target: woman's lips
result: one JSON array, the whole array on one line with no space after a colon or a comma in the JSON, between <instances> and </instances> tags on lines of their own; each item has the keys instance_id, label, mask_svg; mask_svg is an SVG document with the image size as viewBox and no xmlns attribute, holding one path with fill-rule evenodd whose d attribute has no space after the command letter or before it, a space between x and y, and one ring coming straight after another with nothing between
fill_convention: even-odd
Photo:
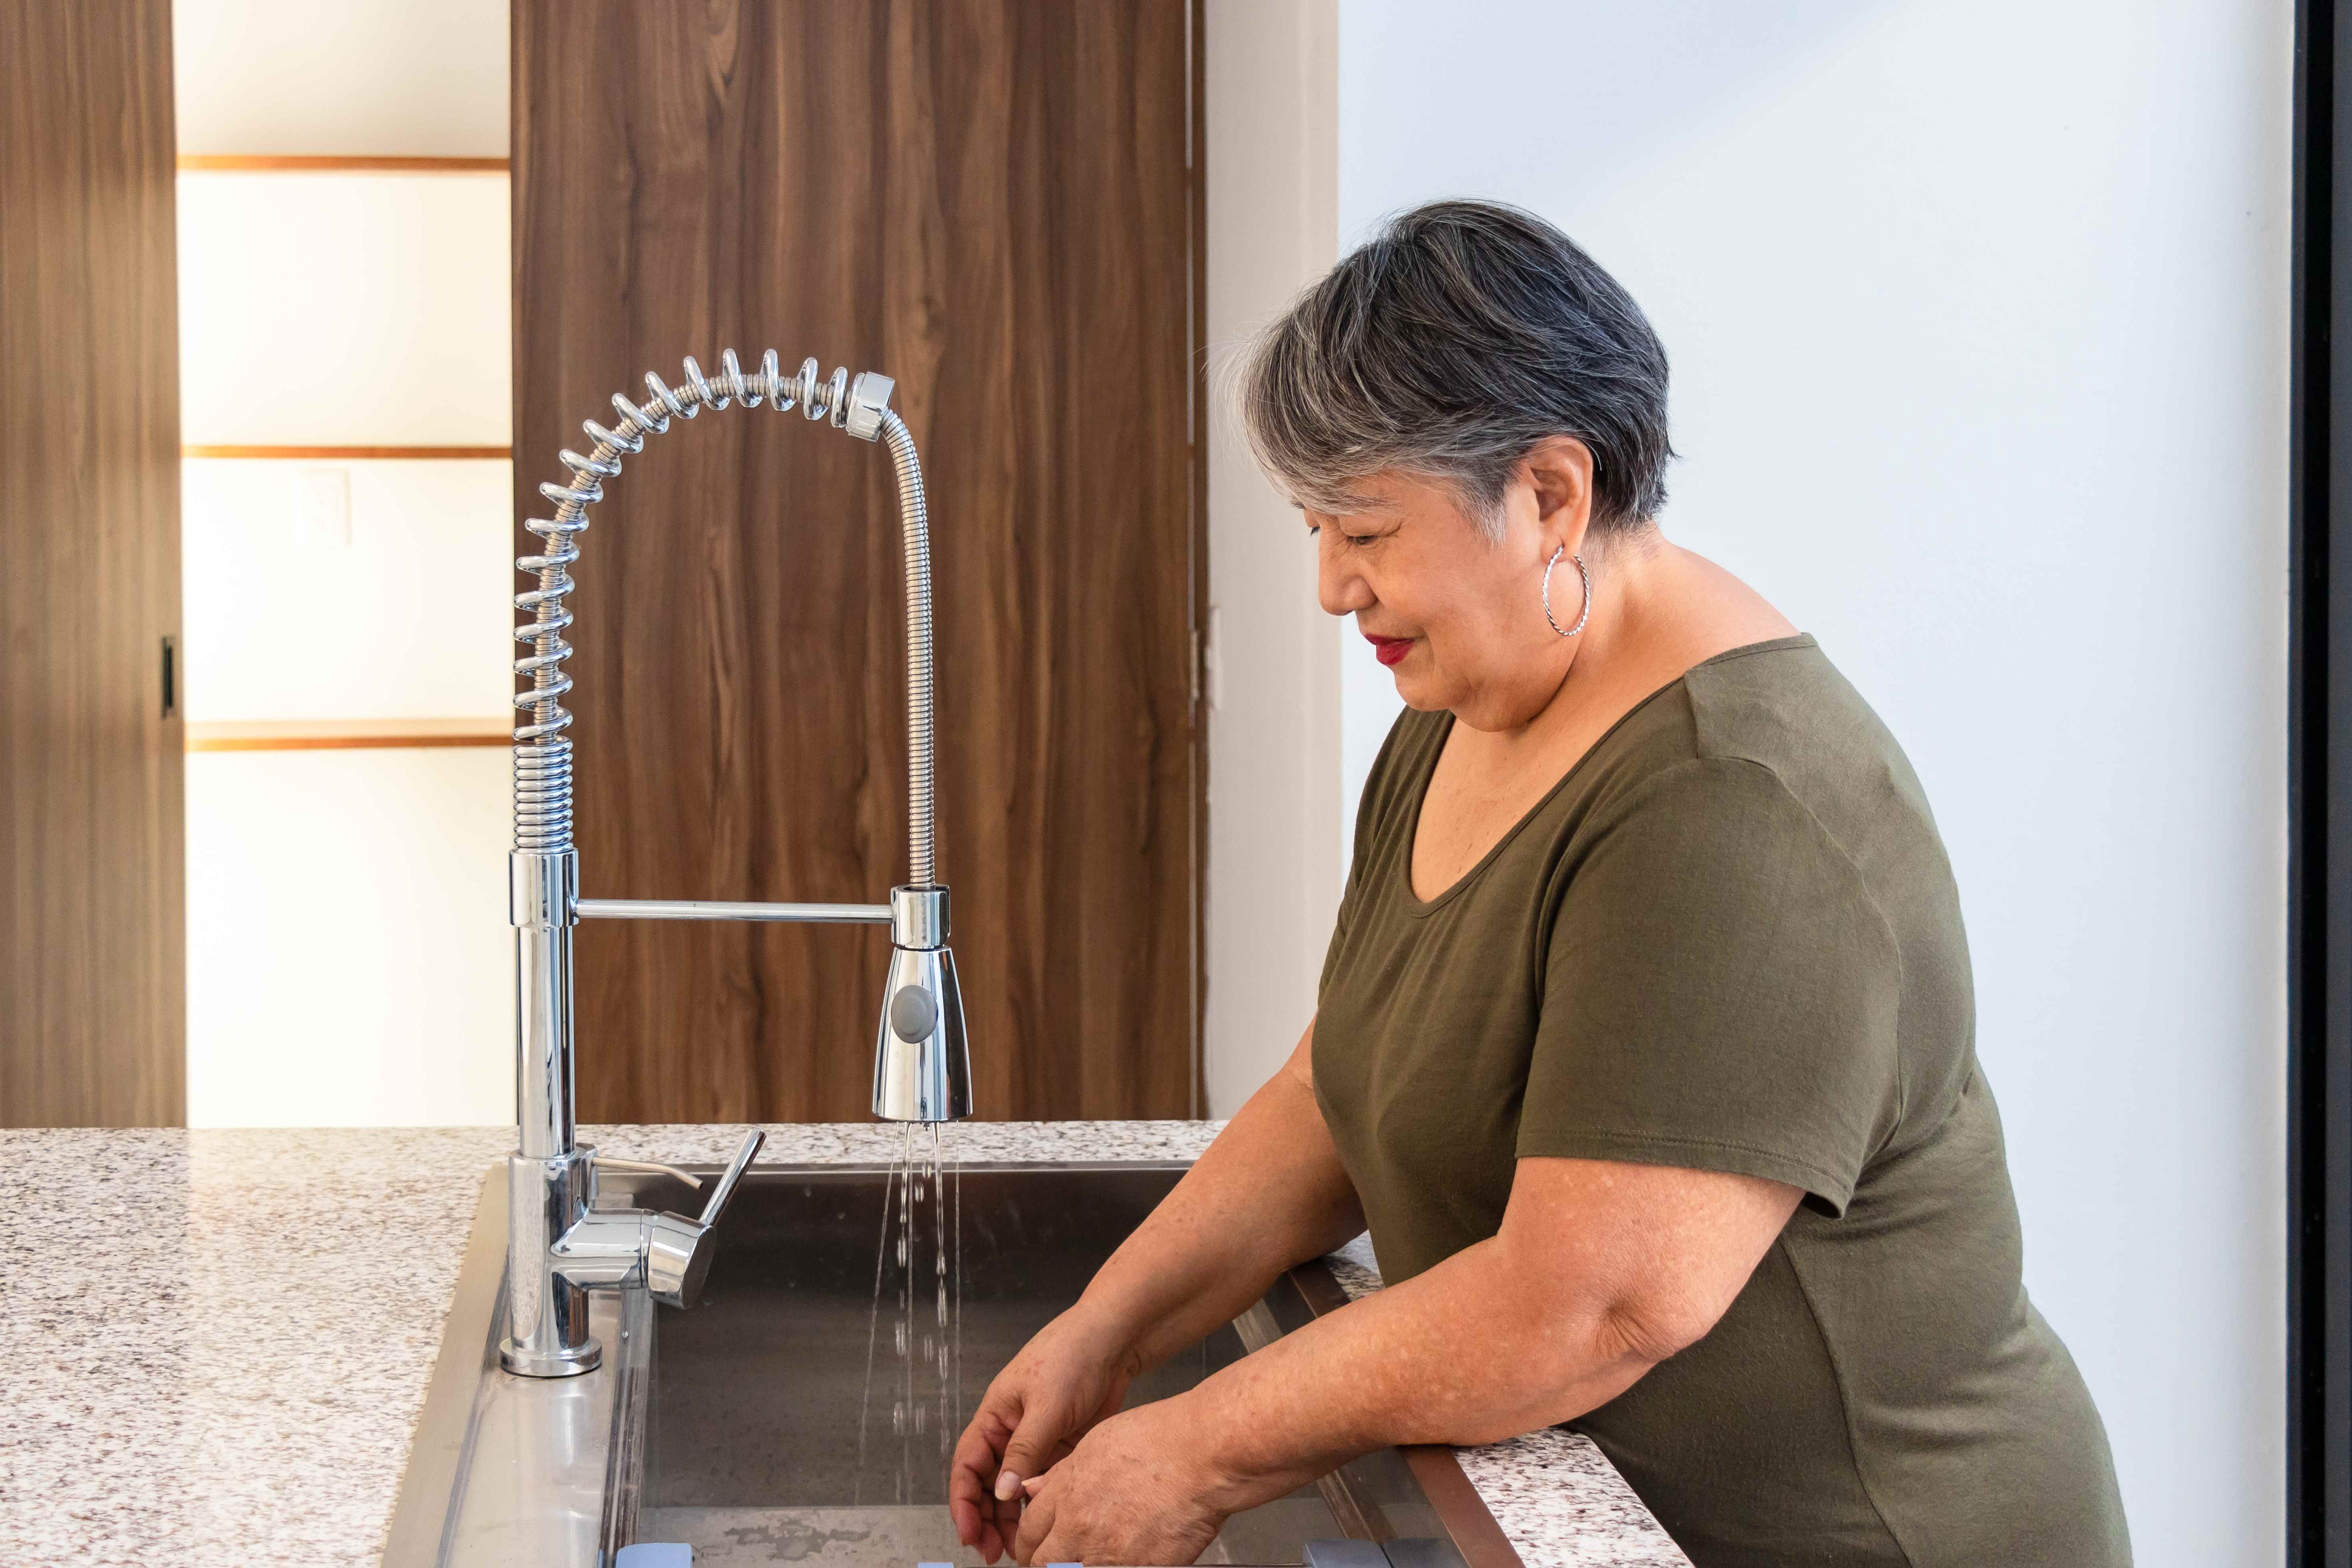
<instances>
[{"instance_id":1,"label":"woman's lips","mask_svg":"<svg viewBox=\"0 0 2352 1568\"><path fill-rule=\"evenodd\" d=\"M1412 648L1414 638L1392 637L1365 634L1368 641L1373 645L1376 657L1383 666L1392 666L1401 661Z\"/></svg>"}]
</instances>

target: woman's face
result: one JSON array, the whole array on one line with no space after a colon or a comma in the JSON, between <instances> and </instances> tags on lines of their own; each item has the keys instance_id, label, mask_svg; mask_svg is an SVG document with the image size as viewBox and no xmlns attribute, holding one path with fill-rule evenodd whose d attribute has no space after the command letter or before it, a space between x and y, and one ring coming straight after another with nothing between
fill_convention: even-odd
<instances>
[{"instance_id":1,"label":"woman's face","mask_svg":"<svg viewBox=\"0 0 2352 1568\"><path fill-rule=\"evenodd\" d=\"M1344 514L1306 510L1306 521L1318 533L1318 598L1327 614L1351 616L1408 705L1423 710L1448 710L1481 731L1509 728L1527 722L1550 700L1574 657L1573 640L1558 636L1545 621L1540 595L1546 563L1571 531L1580 541L1583 508L1549 505L1538 476L1524 474L1507 494L1501 536L1490 539L1443 484L1391 470L1360 483L1368 505ZM1552 607L1563 626L1574 624L1583 590L1574 564L1563 558L1551 574Z\"/></svg>"}]
</instances>

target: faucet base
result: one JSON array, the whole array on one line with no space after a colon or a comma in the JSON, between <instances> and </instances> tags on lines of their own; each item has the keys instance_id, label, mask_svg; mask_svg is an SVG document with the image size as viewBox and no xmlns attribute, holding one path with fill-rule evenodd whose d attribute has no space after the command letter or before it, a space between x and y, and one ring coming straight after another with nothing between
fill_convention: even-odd
<instances>
[{"instance_id":1,"label":"faucet base","mask_svg":"<svg viewBox=\"0 0 2352 1568\"><path fill-rule=\"evenodd\" d=\"M568 1377L593 1370L601 1360L601 1350L588 1333L588 1291L555 1267L554 1249L593 1205L593 1149L577 1146L567 1153L543 1159L517 1153L509 1157L509 1227L505 1290L505 1332L500 1342L500 1363L508 1372L531 1377Z\"/></svg>"},{"instance_id":2,"label":"faucet base","mask_svg":"<svg viewBox=\"0 0 2352 1568\"><path fill-rule=\"evenodd\" d=\"M602 1345L593 1338L572 1351L532 1352L517 1345L513 1339L502 1339L499 1347L499 1359L502 1368L509 1373L537 1378L554 1378L578 1375L594 1371L602 1364Z\"/></svg>"}]
</instances>

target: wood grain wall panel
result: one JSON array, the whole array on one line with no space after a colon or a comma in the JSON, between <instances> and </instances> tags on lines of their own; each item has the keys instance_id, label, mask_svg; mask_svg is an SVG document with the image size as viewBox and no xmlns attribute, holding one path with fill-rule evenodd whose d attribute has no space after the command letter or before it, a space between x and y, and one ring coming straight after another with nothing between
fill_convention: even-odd
<instances>
[{"instance_id":1,"label":"wood grain wall panel","mask_svg":"<svg viewBox=\"0 0 2352 1568\"><path fill-rule=\"evenodd\" d=\"M1192 628L1200 542L1191 417L1196 381L1189 0L898 0L648 5L518 0L513 9L517 499L528 517L581 424L691 353L709 371L722 346L889 374L926 461L938 602L940 867L951 888L980 1113L996 1118L1196 1114L1199 768ZM906 875L899 544L889 461L880 449L766 409L709 414L650 443L594 510L574 594L579 842L590 896L874 900ZM579 1100L583 1121L864 1119L886 942L877 930L593 922L579 928Z\"/></svg>"},{"instance_id":2,"label":"wood grain wall panel","mask_svg":"<svg viewBox=\"0 0 2352 1568\"><path fill-rule=\"evenodd\" d=\"M177 638L179 609L179 449L173 98L169 0L115 0L88 5L0 0L0 422L8 457L0 466L0 1125L171 1125L184 1121L181 728L162 708L162 639Z\"/></svg>"}]
</instances>

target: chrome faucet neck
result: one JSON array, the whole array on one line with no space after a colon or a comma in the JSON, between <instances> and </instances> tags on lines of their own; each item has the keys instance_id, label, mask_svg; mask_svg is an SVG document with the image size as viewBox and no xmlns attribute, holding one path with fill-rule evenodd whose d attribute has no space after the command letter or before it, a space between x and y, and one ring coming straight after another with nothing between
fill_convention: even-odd
<instances>
[{"instance_id":1,"label":"chrome faucet neck","mask_svg":"<svg viewBox=\"0 0 2352 1568\"><path fill-rule=\"evenodd\" d=\"M514 731L514 839L510 860L510 917L516 938L518 1151L509 1162L509 1334L500 1350L507 1370L531 1376L566 1375L593 1369L601 1353L586 1331L588 1289L644 1287L672 1305L689 1303L708 1261L707 1238L761 1138L751 1134L700 1218L593 1208L594 1158L575 1141L572 927L583 917L888 921L895 940L876 1047L874 1114L887 1120L940 1121L971 1114L970 1070L962 1008L948 934L948 889L935 881L933 617L927 510L918 450L907 426L888 405L894 382L873 373L819 379L815 359L785 379L773 351L747 376L730 348L709 379L688 357L678 388L648 373L643 406L615 394L616 426L584 422L592 450L560 454L571 482L540 486L555 515L524 523L545 545L516 564L537 582L513 602L532 615L514 634L530 649L513 666L530 684L513 700L525 717ZM567 735L569 595L587 510L650 437L704 410L762 405L830 424L890 452L898 492L905 580L909 880L884 905L721 903L717 901L583 900L572 828L572 745Z\"/></svg>"}]
</instances>

